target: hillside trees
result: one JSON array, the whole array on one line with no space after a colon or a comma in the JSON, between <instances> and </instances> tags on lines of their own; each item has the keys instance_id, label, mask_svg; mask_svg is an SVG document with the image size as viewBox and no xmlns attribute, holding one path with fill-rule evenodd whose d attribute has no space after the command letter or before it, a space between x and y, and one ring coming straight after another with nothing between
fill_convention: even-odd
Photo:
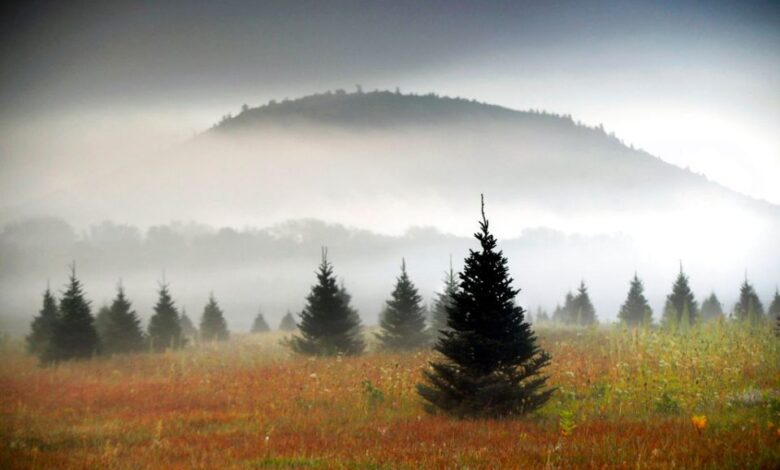
<instances>
[{"instance_id":1,"label":"hillside trees","mask_svg":"<svg viewBox=\"0 0 780 470\"><path fill-rule=\"evenodd\" d=\"M540 375L540 370L550 362L550 356L538 346L536 337L524 317L524 310L514 302L519 290L512 287L512 279L509 274L508 261L497 248L497 241L490 232L483 201L480 231L474 235L481 245L479 250L471 250L460 277L460 285L449 312L449 329L443 332L435 348L444 358L430 363L431 369L424 372L425 382L417 385L418 392L426 403L426 410L430 412L440 411L458 417L503 417L523 414L538 408L549 399L552 390L544 389L547 377Z\"/></svg>"}]
</instances>

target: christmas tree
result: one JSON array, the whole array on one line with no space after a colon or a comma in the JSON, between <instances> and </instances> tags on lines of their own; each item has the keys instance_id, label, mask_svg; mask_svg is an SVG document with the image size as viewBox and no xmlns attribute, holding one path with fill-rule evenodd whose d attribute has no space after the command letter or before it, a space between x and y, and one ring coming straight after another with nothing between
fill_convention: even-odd
<instances>
[{"instance_id":1,"label":"christmas tree","mask_svg":"<svg viewBox=\"0 0 780 470\"><path fill-rule=\"evenodd\" d=\"M154 308L154 314L151 318L148 328L149 339L153 350L159 352L169 348L176 349L182 346L181 327L179 323L179 315L177 311L173 300L168 289L168 285L163 281L160 285L157 303Z\"/></svg>"},{"instance_id":2,"label":"christmas tree","mask_svg":"<svg viewBox=\"0 0 780 470\"><path fill-rule=\"evenodd\" d=\"M539 407L548 400L553 390L544 388L547 377L540 375L541 369L550 363L550 356L538 346L536 337L524 317L524 310L514 302L519 290L513 288L507 265L508 261L497 248L497 241L489 231L489 223L485 216L483 201L480 231L474 235L481 245L479 250L471 250L460 278L459 288L454 297L454 304L449 310L449 329L443 332L434 349L444 357L431 363L431 370L424 372L425 383L418 384L418 391L426 403L426 409L431 412L439 411L459 417L502 417L525 414Z\"/></svg>"},{"instance_id":3,"label":"christmas tree","mask_svg":"<svg viewBox=\"0 0 780 470\"><path fill-rule=\"evenodd\" d=\"M60 316L55 328L52 343L52 359L56 361L91 357L99 353L100 349L99 337L96 331L89 301L85 297L82 286L76 275L75 265L72 265L69 282L60 302Z\"/></svg>"},{"instance_id":4,"label":"christmas tree","mask_svg":"<svg viewBox=\"0 0 780 470\"><path fill-rule=\"evenodd\" d=\"M356 355L362 353L365 347L361 331L361 325L357 313L349 304L349 295L343 286L339 287L333 272L332 266L327 259L327 250L323 248L322 261L317 272L317 283L311 288L311 292L307 297L307 303L300 315L300 322L298 326L300 334L292 337L288 342L292 349L301 354L326 356L335 355Z\"/></svg>"},{"instance_id":5,"label":"christmas tree","mask_svg":"<svg viewBox=\"0 0 780 470\"><path fill-rule=\"evenodd\" d=\"M229 333L224 315L215 298L212 292L209 297L209 300L204 309L200 322L200 336L203 341L226 341L229 337Z\"/></svg>"},{"instance_id":6,"label":"christmas tree","mask_svg":"<svg viewBox=\"0 0 780 470\"><path fill-rule=\"evenodd\" d=\"M56 299L52 294L48 286L43 295L43 303L38 315L32 320L30 334L26 337L27 351L31 354L37 356L42 363L47 363L54 359L52 356L53 351L52 346L53 336L55 333L60 314Z\"/></svg>"},{"instance_id":7,"label":"christmas tree","mask_svg":"<svg viewBox=\"0 0 780 470\"><path fill-rule=\"evenodd\" d=\"M450 269L445 273L444 284L444 288L442 292L435 295L432 311L430 328L434 338L438 338L441 331L447 329L448 316L447 311L452 305L454 301L454 295L457 289L457 279L450 260Z\"/></svg>"},{"instance_id":8,"label":"christmas tree","mask_svg":"<svg viewBox=\"0 0 780 470\"><path fill-rule=\"evenodd\" d=\"M630 285L629 291L627 297L618 314L619 320L630 326L637 326L642 325L650 319L645 316L652 315L652 311L644 295L644 288L642 282L635 273Z\"/></svg>"},{"instance_id":9,"label":"christmas tree","mask_svg":"<svg viewBox=\"0 0 780 470\"><path fill-rule=\"evenodd\" d=\"M422 299L407 273L405 260L402 260L400 276L396 280L395 286L390 298L386 302L386 306L380 318L380 332L376 335L383 349L396 350L406 350L420 348L428 344L429 339L426 327L425 308L421 305Z\"/></svg>"},{"instance_id":10,"label":"christmas tree","mask_svg":"<svg viewBox=\"0 0 780 470\"><path fill-rule=\"evenodd\" d=\"M104 352L108 354L138 352L144 348L145 340L140 321L130 302L125 295L124 289L120 282L117 288L117 294L109 309L108 320L103 330L101 337Z\"/></svg>"}]
</instances>

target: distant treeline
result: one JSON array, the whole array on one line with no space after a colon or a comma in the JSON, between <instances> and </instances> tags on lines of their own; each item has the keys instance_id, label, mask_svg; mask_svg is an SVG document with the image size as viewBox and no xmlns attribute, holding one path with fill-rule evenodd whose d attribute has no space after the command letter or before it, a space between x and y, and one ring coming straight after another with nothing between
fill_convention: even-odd
<instances>
[{"instance_id":1,"label":"distant treeline","mask_svg":"<svg viewBox=\"0 0 780 470\"><path fill-rule=\"evenodd\" d=\"M158 299L146 330L119 282L112 304L101 306L93 317L93 308L73 267L62 297L57 299L48 287L44 293L42 307L32 323L27 342L29 352L38 356L43 363L97 355L175 349L200 341L220 341L229 339L229 332L222 310L212 292L196 327L185 311L176 307L167 283L163 280L158 291ZM431 346L448 327L448 312L462 284L451 265L444 278L444 289L437 294L429 311L425 308L422 297L407 273L404 260L401 271L380 318L379 342L387 349L412 349ZM318 282L307 299L308 305L299 315L298 322L288 310L278 326L279 331L305 330L314 322L314 330L328 331L330 319L318 325L311 313L320 309L332 313L341 309L344 313L341 323L350 325L348 342L353 346L327 346L335 351L355 353L364 350L359 313L349 305L351 297L343 283L337 287L333 269L323 252L323 261L318 272ZM689 281L681 266L678 276L666 301L660 320L660 327L682 332L688 331L696 323L725 317L725 311L715 293L711 293L700 306L689 286ZM542 324L588 326L598 324L596 311L591 301L586 284L583 280L575 293L568 292L562 305L557 305L551 315L540 307L534 316L528 311L527 321ZM746 279L741 285L739 299L728 315L731 320L758 324L775 320L780 332L780 292L776 291L767 311L750 282ZM654 326L653 311L644 295L644 285L635 273L630 283L628 294L618 314L619 322L628 326ZM261 333L271 329L260 311L253 321L251 333ZM300 352L313 352L299 337L288 344ZM317 297L329 288L338 300L323 300Z\"/></svg>"},{"instance_id":2,"label":"distant treeline","mask_svg":"<svg viewBox=\"0 0 780 470\"><path fill-rule=\"evenodd\" d=\"M660 327L684 331L696 323L726 317L726 312L714 292L706 297L700 307L689 285L689 280L681 266L677 278L672 287L672 292L667 296L661 316ZM541 324L548 323L566 325L589 326L597 323L597 316L584 281L582 281L576 293L567 292L563 305L558 304L551 315L541 307L537 308L535 322ZM752 284L746 278L740 287L739 299L728 314L729 319L737 321L745 321L756 324L776 319L780 331L780 292L776 289L769 307L766 311ZM618 313L618 322L630 326L644 326L648 327L653 325L653 311L644 295L644 286L640 278L635 274L631 281L627 296Z\"/></svg>"}]
</instances>

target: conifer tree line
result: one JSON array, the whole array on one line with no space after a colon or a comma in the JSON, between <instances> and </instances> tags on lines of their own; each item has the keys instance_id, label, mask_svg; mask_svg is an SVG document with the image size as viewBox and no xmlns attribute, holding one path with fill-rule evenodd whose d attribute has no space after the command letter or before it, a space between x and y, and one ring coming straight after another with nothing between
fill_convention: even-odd
<instances>
[{"instance_id":1,"label":"conifer tree line","mask_svg":"<svg viewBox=\"0 0 780 470\"><path fill-rule=\"evenodd\" d=\"M700 307L690 286L688 277L681 267L665 301L660 320L660 327L679 332L685 332L695 324L720 318L729 318L735 321L749 323L756 325L767 322L774 323L780 333L780 294L776 291L771 306L766 311L752 284L745 278L739 290L739 298L730 313L726 311L715 293L711 292L703 301ZM540 306L537 310L535 322L541 324L550 323L554 324L586 326L598 323L598 321L583 280L576 293L568 292L562 305L558 304L550 317ZM636 272L629 284L627 295L617 314L618 322L628 326L642 326L649 327L654 325L654 312L644 294L644 285Z\"/></svg>"},{"instance_id":2,"label":"conifer tree line","mask_svg":"<svg viewBox=\"0 0 780 470\"><path fill-rule=\"evenodd\" d=\"M585 326L597 324L597 317L595 309L590 299L587 287L583 279L577 290L576 296L570 291L566 294L563 306L557 305L553 313L552 318L553 322L563 324L570 325Z\"/></svg>"},{"instance_id":3,"label":"conifer tree line","mask_svg":"<svg viewBox=\"0 0 780 470\"><path fill-rule=\"evenodd\" d=\"M160 283L153 312L145 331L120 280L113 301L97 309L95 316L73 265L66 285L59 300L48 286L44 292L40 311L33 319L26 341L28 352L47 364L72 359L147 351L160 352L199 342L226 341L230 335L223 311L213 293L208 298L197 327L183 308L177 307L166 281ZM366 348L362 323L343 281L339 281L323 247L321 263L316 274L316 281L297 320L288 309L277 329L293 334L284 340L296 353L312 355L354 355L363 353ZM456 307L463 273L456 273L451 264L444 275L442 292L435 293L430 311L425 308L422 297L407 270L406 260L402 258L399 274L380 314L378 333L374 334L380 350L401 351L432 347L439 348L439 343L455 333L450 323L452 310ZM726 317L726 311L714 292L709 294L699 306L682 265L666 299L659 323L662 328L685 334L696 323ZM569 291L550 316L539 306L535 322L580 326L597 325L598 317L583 279L575 292ZM739 298L728 316L733 320L754 325L771 323L780 337L780 293L777 289L766 311L747 275L739 290ZM617 316L619 322L631 327L654 325L653 311L644 293L644 284L635 272ZM250 332L261 333L271 329L261 311L257 313ZM524 321L530 324L530 313Z\"/></svg>"},{"instance_id":4,"label":"conifer tree line","mask_svg":"<svg viewBox=\"0 0 780 470\"><path fill-rule=\"evenodd\" d=\"M200 333L182 308L180 313L170 293L168 284L164 282L160 284L157 301L146 332L142 326L141 321L126 293L121 280L117 285L115 297L110 304L101 306L93 317L92 306L77 275L75 264L70 267L69 279L59 301L48 285L44 292L41 311L32 319L30 332L26 339L27 351L38 358L42 364L50 364L68 360L148 351L160 352L180 348L190 341L222 341L228 339L229 334L223 313L213 295L211 295L202 315Z\"/></svg>"}]
</instances>

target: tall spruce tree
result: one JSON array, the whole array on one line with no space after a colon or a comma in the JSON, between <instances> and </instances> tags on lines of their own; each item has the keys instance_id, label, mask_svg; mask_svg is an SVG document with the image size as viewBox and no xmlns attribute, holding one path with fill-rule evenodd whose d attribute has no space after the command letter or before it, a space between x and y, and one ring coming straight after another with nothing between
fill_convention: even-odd
<instances>
[{"instance_id":1,"label":"tall spruce tree","mask_svg":"<svg viewBox=\"0 0 780 470\"><path fill-rule=\"evenodd\" d=\"M44 292L42 307L37 316L35 316L31 324L30 333L26 338L27 350L29 353L38 357L41 363L49 363L54 359L52 356L53 351L52 346L53 336L55 333L57 324L59 320L59 310L56 299L48 286Z\"/></svg>"},{"instance_id":2,"label":"tall spruce tree","mask_svg":"<svg viewBox=\"0 0 780 470\"><path fill-rule=\"evenodd\" d=\"M131 302L127 299L121 282L117 288L117 294L110 307L108 315L108 320L104 328L101 338L103 346L103 351L107 354L116 354L138 352L144 349L145 343L145 338L141 326L141 322L136 313L132 308Z\"/></svg>"},{"instance_id":3,"label":"tall spruce tree","mask_svg":"<svg viewBox=\"0 0 780 470\"><path fill-rule=\"evenodd\" d=\"M152 350L159 352L169 349L177 349L182 346L181 327L179 323L179 315L169 291L168 284L163 281L160 285L158 301L154 308L154 313L149 322L148 331L150 343Z\"/></svg>"},{"instance_id":4,"label":"tall spruce tree","mask_svg":"<svg viewBox=\"0 0 780 470\"><path fill-rule=\"evenodd\" d=\"M738 302L736 303L733 311L735 319L742 321L749 321L752 323L756 323L764 319L764 311L763 306L753 287L746 278L740 288L740 294Z\"/></svg>"},{"instance_id":5,"label":"tall spruce tree","mask_svg":"<svg viewBox=\"0 0 780 470\"><path fill-rule=\"evenodd\" d=\"M259 311L253 322L251 329L251 333L259 333L266 332L270 331L270 328L264 317L263 312Z\"/></svg>"},{"instance_id":6,"label":"tall spruce tree","mask_svg":"<svg viewBox=\"0 0 780 470\"><path fill-rule=\"evenodd\" d=\"M291 332L297 330L298 326L295 321L293 314L288 310L281 320L278 329L280 331Z\"/></svg>"},{"instance_id":7,"label":"tall spruce tree","mask_svg":"<svg viewBox=\"0 0 780 470\"><path fill-rule=\"evenodd\" d=\"M715 319L723 315L723 310L722 306L715 293L713 292L707 297L703 300L701 307L701 313L702 319L706 321L709 320Z\"/></svg>"},{"instance_id":8,"label":"tall spruce tree","mask_svg":"<svg viewBox=\"0 0 780 470\"><path fill-rule=\"evenodd\" d=\"M405 260L402 260L400 276L396 278L395 286L390 298L386 302L386 306L380 317L380 332L376 334L382 348L390 350L407 350L420 348L426 346L429 341L429 336L426 330L426 322L425 309L422 305L422 298L407 273Z\"/></svg>"},{"instance_id":9,"label":"tall spruce tree","mask_svg":"<svg viewBox=\"0 0 780 470\"><path fill-rule=\"evenodd\" d=\"M60 300L60 317L56 325L52 343L53 348L52 353L53 360L57 361L92 357L100 352L100 341L94 324L95 320L91 313L90 303L85 297L82 286L76 275L75 265L73 264L68 285Z\"/></svg>"},{"instance_id":10,"label":"tall spruce tree","mask_svg":"<svg viewBox=\"0 0 780 470\"><path fill-rule=\"evenodd\" d=\"M630 326L637 326L642 325L649 321L652 315L652 311L644 295L644 288L642 283L636 273L631 281L629 290L627 297L618 314L618 319L626 324Z\"/></svg>"},{"instance_id":11,"label":"tall spruce tree","mask_svg":"<svg viewBox=\"0 0 780 470\"><path fill-rule=\"evenodd\" d=\"M198 340L199 334L198 330L186 312L186 309L182 306L181 313L179 316L179 324L181 333L181 337L182 347L187 345Z\"/></svg>"},{"instance_id":12,"label":"tall spruce tree","mask_svg":"<svg viewBox=\"0 0 780 470\"><path fill-rule=\"evenodd\" d=\"M452 266L452 262L450 258L450 265L449 270L445 274L443 291L435 294L431 315L431 324L430 326L431 332L435 339L439 337L441 331L447 329L448 314L447 311L453 305L454 299L454 295L457 290L458 285L456 276Z\"/></svg>"},{"instance_id":13,"label":"tall spruce tree","mask_svg":"<svg viewBox=\"0 0 780 470\"><path fill-rule=\"evenodd\" d=\"M672 291L667 297L667 301L664 311L663 324L677 329L684 329L697 320L698 316L698 305L694 295L689 286L689 279L684 273L681 264L678 276L673 285Z\"/></svg>"},{"instance_id":14,"label":"tall spruce tree","mask_svg":"<svg viewBox=\"0 0 780 470\"><path fill-rule=\"evenodd\" d=\"M229 339L229 333L224 315L215 298L212 292L209 297L209 300L204 309L200 322L200 336L203 341L225 341Z\"/></svg>"},{"instance_id":15,"label":"tall spruce tree","mask_svg":"<svg viewBox=\"0 0 780 470\"><path fill-rule=\"evenodd\" d=\"M327 259L327 250L323 248L322 261L317 272L317 284L312 287L310 293L307 297L307 303L300 315L300 322L298 326L300 333L289 339L288 343L294 351L302 354L323 356L340 355L354 355L361 354L365 348L365 344L362 338L362 328L356 311L350 307L348 294L344 288L338 285L331 265Z\"/></svg>"},{"instance_id":16,"label":"tall spruce tree","mask_svg":"<svg viewBox=\"0 0 780 470\"><path fill-rule=\"evenodd\" d=\"M449 312L449 329L443 332L434 349L444 356L444 360L431 362L431 370L424 372L425 382L416 386L429 412L439 411L459 417L502 417L525 414L539 407L548 400L554 390L544 389L547 377L540 375L541 369L550 363L550 356L538 346L536 337L524 317L524 310L514 302L519 289L513 289L506 259L501 251L497 251L497 240L490 234L488 221L485 216L483 198L480 231L475 234L481 248L477 251L471 250L460 278L460 286L454 297L455 301Z\"/></svg>"},{"instance_id":17,"label":"tall spruce tree","mask_svg":"<svg viewBox=\"0 0 780 470\"><path fill-rule=\"evenodd\" d=\"M574 298L570 313L574 318L574 323L580 326L586 326L595 324L597 322L595 309L590 299L587 288L583 279L578 289L577 294Z\"/></svg>"}]
</instances>

